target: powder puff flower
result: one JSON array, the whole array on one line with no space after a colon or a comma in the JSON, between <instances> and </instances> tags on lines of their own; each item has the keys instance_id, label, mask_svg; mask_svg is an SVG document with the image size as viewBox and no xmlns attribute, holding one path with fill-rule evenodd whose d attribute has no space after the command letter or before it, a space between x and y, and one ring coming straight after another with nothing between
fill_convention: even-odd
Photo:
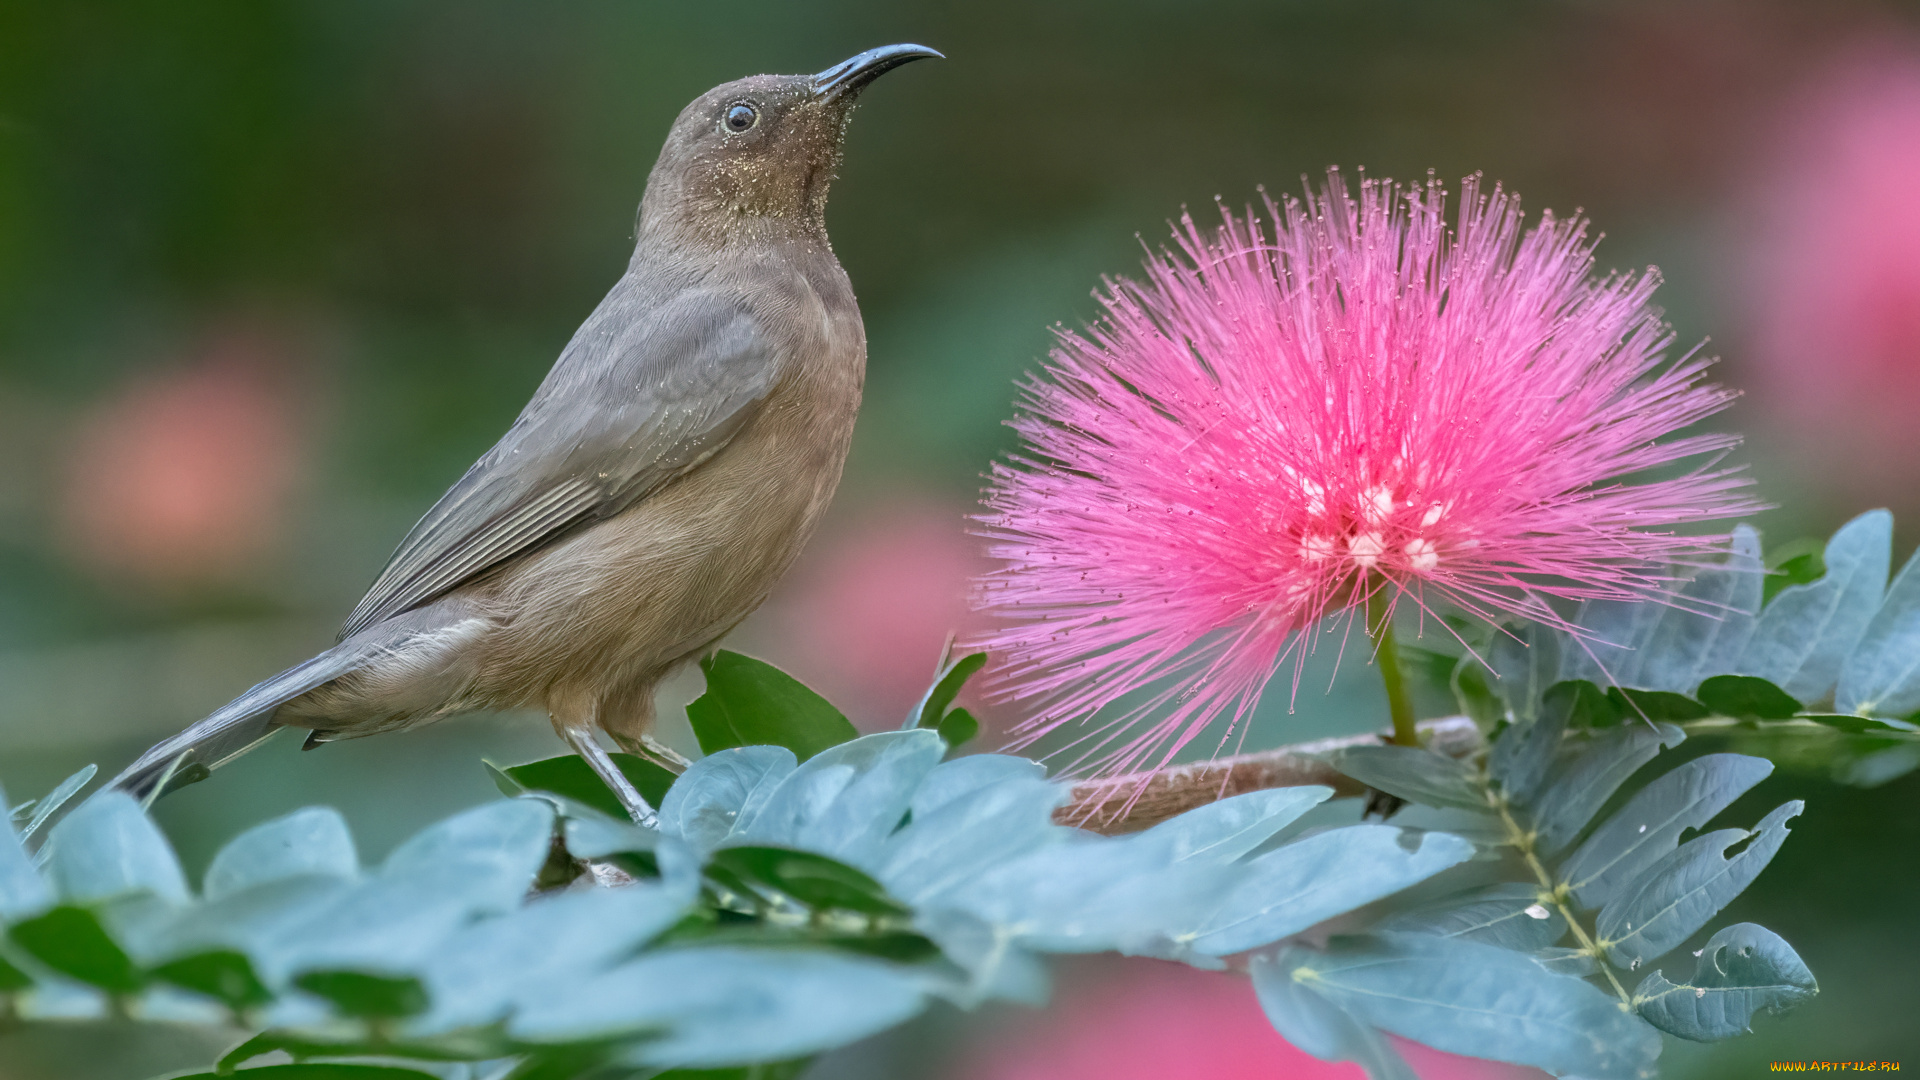
<instances>
[{"instance_id":1,"label":"powder puff flower","mask_svg":"<svg viewBox=\"0 0 1920 1080\"><path fill-rule=\"evenodd\" d=\"M1100 320L1080 334L1062 330L1043 374L1022 387L1022 454L994 471L981 523L999 567L979 581L977 603L1002 619L978 642L998 656L991 693L1032 703L1017 744L1114 705L1077 760L1111 774L1169 760L1222 714L1239 730L1277 667L1291 656L1297 683L1308 630L1329 615L1373 607L1369 625L1389 628L1393 604L1439 607L1491 621L1508 614L1565 626L1547 600L1667 596L1674 562L1697 562L1725 538L1674 535L1673 526L1752 511L1742 479L1712 464L1737 438L1718 434L1657 441L1727 406L1733 394L1703 381L1708 359L1666 355L1674 336L1649 303L1657 274L1596 276L1585 222L1545 216L1526 229L1516 199L1465 180L1457 224L1447 228L1443 186L1363 181L1356 201L1336 171L1325 189L1202 229L1183 217L1174 250L1148 258L1144 282L1108 281ZM1705 454L1717 456L1676 474L1633 484L1633 474Z\"/></svg>"}]
</instances>

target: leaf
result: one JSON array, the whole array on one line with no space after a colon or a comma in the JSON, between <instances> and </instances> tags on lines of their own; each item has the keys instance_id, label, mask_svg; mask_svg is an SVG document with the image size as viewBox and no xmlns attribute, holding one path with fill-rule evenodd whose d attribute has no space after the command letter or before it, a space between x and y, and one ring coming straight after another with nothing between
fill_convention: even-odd
<instances>
[{"instance_id":1,"label":"leaf","mask_svg":"<svg viewBox=\"0 0 1920 1080\"><path fill-rule=\"evenodd\" d=\"M1580 678L1557 683L1548 688L1542 700L1541 712L1556 711L1565 715L1567 727L1571 729L1612 727L1619 724L1623 717L1621 704L1592 682Z\"/></svg>"},{"instance_id":2,"label":"leaf","mask_svg":"<svg viewBox=\"0 0 1920 1080\"><path fill-rule=\"evenodd\" d=\"M1164 845L1172 862L1194 861L1229 864L1254 850L1310 809L1330 798L1332 790L1318 785L1250 792L1226 798L1180 814L1141 833L1142 841Z\"/></svg>"},{"instance_id":3,"label":"leaf","mask_svg":"<svg viewBox=\"0 0 1920 1080\"><path fill-rule=\"evenodd\" d=\"M912 797L909 825L888 837L876 867L876 875L894 895L915 906L941 907L954 898L950 892L992 869L1035 850L1062 842L1071 831L1052 822L1052 811L1069 797L1067 787L1046 781L1043 770L1033 762L994 755L983 755L946 762L934 771Z\"/></svg>"},{"instance_id":4,"label":"leaf","mask_svg":"<svg viewBox=\"0 0 1920 1080\"><path fill-rule=\"evenodd\" d=\"M1790 719L1804 708L1801 703L1772 683L1758 677L1737 675L1717 675L1702 681L1696 693L1697 699L1716 715L1738 718L1773 719Z\"/></svg>"},{"instance_id":5,"label":"leaf","mask_svg":"<svg viewBox=\"0 0 1920 1080\"><path fill-rule=\"evenodd\" d=\"M133 961L107 933L94 913L84 908L61 906L11 927L8 934L14 942L48 967L114 994L130 994L144 987L146 979Z\"/></svg>"},{"instance_id":6,"label":"leaf","mask_svg":"<svg viewBox=\"0 0 1920 1080\"><path fill-rule=\"evenodd\" d=\"M51 831L50 875L64 900L88 902L144 891L174 903L185 903L189 896L185 879L170 845L133 798L120 790L102 791L63 818Z\"/></svg>"},{"instance_id":7,"label":"leaf","mask_svg":"<svg viewBox=\"0 0 1920 1080\"><path fill-rule=\"evenodd\" d=\"M1452 1053L1532 1065L1557 1073L1573 1073L1598 1080L1634 1080L1648 1073L1661 1048L1658 1033L1597 988L1581 980L1551 974L1527 955L1481 943L1419 934L1387 933L1358 938L1333 938L1324 954L1293 947L1282 953L1277 966L1290 978L1367 1024Z\"/></svg>"},{"instance_id":8,"label":"leaf","mask_svg":"<svg viewBox=\"0 0 1920 1080\"><path fill-rule=\"evenodd\" d=\"M48 794L35 801L31 815L20 834L22 840L30 839L53 814L83 788L98 773L97 765L89 764L66 778Z\"/></svg>"},{"instance_id":9,"label":"leaf","mask_svg":"<svg viewBox=\"0 0 1920 1080\"><path fill-rule=\"evenodd\" d=\"M314 1063L310 1062L261 1066L245 1069L245 1080L441 1080L437 1074L394 1066L341 1063ZM173 1080L230 1080L234 1074L215 1071L176 1076Z\"/></svg>"},{"instance_id":10,"label":"leaf","mask_svg":"<svg viewBox=\"0 0 1920 1080\"><path fill-rule=\"evenodd\" d=\"M1770 931L1753 923L1739 923L1716 932L1703 949L1692 981L1675 986L1660 972L1651 972L1634 992L1634 1004L1641 1015L1656 1026L1679 1037L1701 1042L1727 1039L1750 1031L1753 1017L1760 1012L1783 1013L1818 993L1814 976L1789 944Z\"/></svg>"},{"instance_id":11,"label":"leaf","mask_svg":"<svg viewBox=\"0 0 1920 1080\"><path fill-rule=\"evenodd\" d=\"M1606 692L1622 716L1645 721L1684 721L1702 718L1710 714L1707 708L1682 694L1672 692L1611 687Z\"/></svg>"},{"instance_id":12,"label":"leaf","mask_svg":"<svg viewBox=\"0 0 1920 1080\"><path fill-rule=\"evenodd\" d=\"M151 972L153 976L177 986L218 999L230 1009L237 1012L263 1005L273 1000L274 994L260 981L246 955L232 950L216 950L186 957L156 966Z\"/></svg>"},{"instance_id":13,"label":"leaf","mask_svg":"<svg viewBox=\"0 0 1920 1080\"><path fill-rule=\"evenodd\" d=\"M34 979L8 960L4 954L0 952L0 994L12 995L28 989L34 986Z\"/></svg>"},{"instance_id":14,"label":"leaf","mask_svg":"<svg viewBox=\"0 0 1920 1080\"><path fill-rule=\"evenodd\" d=\"M839 909L874 915L910 915L910 910L889 896L881 884L857 869L823 855L807 851L761 846L734 846L715 851L706 869L708 875L731 889L749 895L772 890L818 911Z\"/></svg>"},{"instance_id":15,"label":"leaf","mask_svg":"<svg viewBox=\"0 0 1920 1080\"><path fill-rule=\"evenodd\" d=\"M539 897L512 915L477 922L459 931L429 957L420 974L431 1000L431 1010L408 1027L409 1034L436 1033L487 1026L507 1017L515 1008L564 990L567 985L617 965L677 922L691 906L694 893L665 885L643 883L614 888L596 888Z\"/></svg>"},{"instance_id":16,"label":"leaf","mask_svg":"<svg viewBox=\"0 0 1920 1080\"><path fill-rule=\"evenodd\" d=\"M42 877L17 836L10 820L0 820L0 923L11 922L39 912L52 905L55 897L52 888ZM5 805L4 792L0 792L0 807Z\"/></svg>"},{"instance_id":17,"label":"leaf","mask_svg":"<svg viewBox=\"0 0 1920 1080\"><path fill-rule=\"evenodd\" d=\"M549 854L555 818L551 806L539 800L523 799L484 804L429 826L394 849L382 864L381 875L389 879L407 877L423 879L464 894L476 912L501 912L516 909Z\"/></svg>"},{"instance_id":18,"label":"leaf","mask_svg":"<svg viewBox=\"0 0 1920 1080\"><path fill-rule=\"evenodd\" d=\"M1459 658L1450 676L1449 683L1459 709L1483 728L1487 728L1507 718L1505 704L1490 684L1488 669L1476 657L1469 655Z\"/></svg>"},{"instance_id":19,"label":"leaf","mask_svg":"<svg viewBox=\"0 0 1920 1080\"><path fill-rule=\"evenodd\" d=\"M1763 575L1758 534L1748 525L1735 527L1726 557L1720 565L1701 568L1678 589L1678 603L1661 605L1660 615L1645 639L1635 681L1622 684L1645 690L1689 694L1703 678L1729 670L1746 646L1762 605ZM1658 716L1648 713L1650 719L1681 719L1672 715Z\"/></svg>"},{"instance_id":20,"label":"leaf","mask_svg":"<svg viewBox=\"0 0 1920 1080\"><path fill-rule=\"evenodd\" d=\"M1737 829L1721 830L1695 838L1653 866L1626 887L1601 910L1595 927L1612 963L1632 969L1671 950L1696 932L1744 890L1770 862L1789 832L1786 823L1801 812L1804 804L1793 800L1773 810L1750 833ZM1741 851L1729 858L1724 854L1733 844L1751 840Z\"/></svg>"},{"instance_id":21,"label":"leaf","mask_svg":"<svg viewBox=\"0 0 1920 1080\"><path fill-rule=\"evenodd\" d=\"M1836 779L1843 783L1861 787L1878 786L1920 768L1920 744L1885 749L1867 754L1836 769Z\"/></svg>"},{"instance_id":22,"label":"leaf","mask_svg":"<svg viewBox=\"0 0 1920 1080\"><path fill-rule=\"evenodd\" d=\"M898 1024L924 1009L927 988L918 975L883 962L813 950L763 950L729 947L693 947L648 953L605 973L577 982L551 997L528 1005L509 1020L508 1032L517 1039L538 1043L580 1042L662 1031L622 1056L627 1063L687 1067L719 1067L791 1058L843 1045Z\"/></svg>"},{"instance_id":23,"label":"leaf","mask_svg":"<svg viewBox=\"0 0 1920 1080\"><path fill-rule=\"evenodd\" d=\"M821 696L772 665L724 649L700 660L707 682L706 692L687 707L687 714L703 752L710 755L729 748L750 745L776 745L788 747L803 762L826 749L854 739L858 733L844 716Z\"/></svg>"},{"instance_id":24,"label":"leaf","mask_svg":"<svg viewBox=\"0 0 1920 1080\"><path fill-rule=\"evenodd\" d=\"M1561 663L1560 636L1537 624L1526 624L1519 627L1501 627L1494 634L1487 651L1487 663L1497 678L1496 689L1505 700L1515 719L1527 719L1536 716L1543 696L1551 684L1557 681Z\"/></svg>"},{"instance_id":25,"label":"leaf","mask_svg":"<svg viewBox=\"0 0 1920 1080\"><path fill-rule=\"evenodd\" d=\"M1821 579L1826 570L1821 554L1824 545L1815 539L1803 538L1775 548L1768 553L1768 561L1772 564L1766 573L1764 585L1764 603L1770 603L1778 593L1789 586L1810 583Z\"/></svg>"},{"instance_id":26,"label":"leaf","mask_svg":"<svg viewBox=\"0 0 1920 1080\"><path fill-rule=\"evenodd\" d=\"M1798 700L1811 703L1828 698L1840 676L1843 662L1880 606L1891 559L1892 516L1877 509L1855 518L1836 533L1825 548L1826 575L1818 582L1786 588L1763 610L1750 640L1733 673L1764 677Z\"/></svg>"},{"instance_id":27,"label":"leaf","mask_svg":"<svg viewBox=\"0 0 1920 1080\"><path fill-rule=\"evenodd\" d=\"M1600 686L1640 686L1640 669L1648 655L1647 644L1667 609L1666 605L1650 600L1589 600L1582 604L1574 622L1580 631L1563 643L1560 676L1562 681L1585 680Z\"/></svg>"},{"instance_id":28,"label":"leaf","mask_svg":"<svg viewBox=\"0 0 1920 1080\"><path fill-rule=\"evenodd\" d=\"M1371 1080L1417 1080L1417 1076L1380 1033L1313 992L1305 983L1293 979L1289 970L1273 957L1257 956L1250 961L1249 970L1256 995L1270 1023L1293 1046L1325 1061L1353 1061L1364 1067Z\"/></svg>"},{"instance_id":29,"label":"leaf","mask_svg":"<svg viewBox=\"0 0 1920 1080\"><path fill-rule=\"evenodd\" d=\"M1835 698L1835 710L1845 713L1903 716L1920 709L1920 550L1902 568L1858 641L1841 666Z\"/></svg>"},{"instance_id":30,"label":"leaf","mask_svg":"<svg viewBox=\"0 0 1920 1080\"><path fill-rule=\"evenodd\" d=\"M1381 825L1358 825L1317 833L1268 852L1247 864L1247 874L1232 887L1191 937L1194 949L1204 955L1224 956L1265 945L1412 885L1471 857L1475 849L1469 842L1445 833L1423 833Z\"/></svg>"},{"instance_id":31,"label":"leaf","mask_svg":"<svg viewBox=\"0 0 1920 1080\"><path fill-rule=\"evenodd\" d=\"M408 976L384 976L352 971L310 971L297 977L294 982L299 988L325 999L344 1015L372 1019L396 1019L418 1014L427 1009L428 999L425 988L418 979Z\"/></svg>"},{"instance_id":32,"label":"leaf","mask_svg":"<svg viewBox=\"0 0 1920 1080\"><path fill-rule=\"evenodd\" d=\"M1348 747L1321 756L1334 769L1363 783L1401 798L1427 805L1491 812L1491 807L1475 773L1459 761L1425 749L1384 745Z\"/></svg>"},{"instance_id":33,"label":"leaf","mask_svg":"<svg viewBox=\"0 0 1920 1080\"><path fill-rule=\"evenodd\" d=\"M917 726L924 728L939 728L946 717L948 710L968 680L986 664L989 656L984 652L968 655L953 663L929 691L919 710Z\"/></svg>"},{"instance_id":34,"label":"leaf","mask_svg":"<svg viewBox=\"0 0 1920 1080\"><path fill-rule=\"evenodd\" d=\"M1567 725L1567 709L1562 707L1568 699L1549 696L1536 719L1519 721L1503 729L1493 743L1488 759L1489 776L1498 783L1507 799L1523 806L1531 802L1561 746Z\"/></svg>"},{"instance_id":35,"label":"leaf","mask_svg":"<svg viewBox=\"0 0 1920 1080\"><path fill-rule=\"evenodd\" d=\"M203 894L211 902L263 882L306 874L346 878L358 876L358 857L344 817L329 807L309 807L248 829L227 843L215 856L204 877Z\"/></svg>"},{"instance_id":36,"label":"leaf","mask_svg":"<svg viewBox=\"0 0 1920 1080\"><path fill-rule=\"evenodd\" d=\"M525 790L550 792L571 799L621 820L628 819L628 812L618 798L583 759L573 753L506 768L504 772L509 779ZM650 806L658 807L677 776L664 767L633 754L614 752L608 755Z\"/></svg>"},{"instance_id":37,"label":"leaf","mask_svg":"<svg viewBox=\"0 0 1920 1080\"><path fill-rule=\"evenodd\" d=\"M742 813L751 805L755 811L797 767L794 753L780 746L747 746L718 751L696 762L672 785L658 805L660 809L660 829L665 835L676 836L703 852L712 850L734 829Z\"/></svg>"},{"instance_id":38,"label":"leaf","mask_svg":"<svg viewBox=\"0 0 1920 1080\"><path fill-rule=\"evenodd\" d=\"M1552 947L1539 950L1534 953L1534 959L1542 968L1554 974L1576 977L1584 977L1596 974L1599 970L1598 960L1583 948L1564 948Z\"/></svg>"},{"instance_id":39,"label":"leaf","mask_svg":"<svg viewBox=\"0 0 1920 1080\"><path fill-rule=\"evenodd\" d=\"M936 729L949 748L956 748L976 738L980 728L979 721L964 709L954 709L943 718Z\"/></svg>"},{"instance_id":40,"label":"leaf","mask_svg":"<svg viewBox=\"0 0 1920 1080\"><path fill-rule=\"evenodd\" d=\"M1712 754L1690 761L1649 783L1606 821L1573 853L1560 874L1581 906L1590 909L1604 905L1643 870L1673 851L1683 830L1700 828L1741 794L1772 772L1773 765L1764 759L1732 754Z\"/></svg>"},{"instance_id":41,"label":"leaf","mask_svg":"<svg viewBox=\"0 0 1920 1080\"><path fill-rule=\"evenodd\" d=\"M1380 930L1424 933L1476 941L1509 949L1531 952L1554 945L1567 933L1566 919L1537 886L1520 883L1504 883L1461 893L1417 910L1394 916L1379 924Z\"/></svg>"},{"instance_id":42,"label":"leaf","mask_svg":"<svg viewBox=\"0 0 1920 1080\"><path fill-rule=\"evenodd\" d=\"M808 849L860 866L875 866L883 840L902 822L914 790L940 762L948 749L936 732L918 729L871 734L827 749L803 763L776 786L755 815L737 820L728 841Z\"/></svg>"},{"instance_id":43,"label":"leaf","mask_svg":"<svg viewBox=\"0 0 1920 1080\"><path fill-rule=\"evenodd\" d=\"M1584 746L1576 742L1572 753L1553 768L1544 788L1551 795L1534 809L1538 851L1548 854L1557 852L1576 837L1619 787L1662 749L1677 746L1686 738L1682 730L1672 725L1660 724L1651 729L1642 723L1598 733L1590 733Z\"/></svg>"}]
</instances>

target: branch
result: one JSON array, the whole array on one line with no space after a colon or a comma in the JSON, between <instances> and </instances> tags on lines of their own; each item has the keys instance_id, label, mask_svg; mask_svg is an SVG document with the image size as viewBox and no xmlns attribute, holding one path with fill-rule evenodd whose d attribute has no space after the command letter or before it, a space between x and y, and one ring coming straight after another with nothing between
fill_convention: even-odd
<instances>
[{"instance_id":1,"label":"branch","mask_svg":"<svg viewBox=\"0 0 1920 1080\"><path fill-rule=\"evenodd\" d=\"M1055 811L1054 821L1110 835L1143 829L1189 810L1235 795L1279 787L1318 785L1331 786L1336 796L1359 796L1371 789L1331 768L1316 756L1347 747L1383 744L1391 732L1317 740L1264 751L1083 782L1074 787L1071 801ZM1422 721L1417 728L1427 748L1454 758L1466 757L1485 747L1485 739L1470 717L1458 716Z\"/></svg>"}]
</instances>

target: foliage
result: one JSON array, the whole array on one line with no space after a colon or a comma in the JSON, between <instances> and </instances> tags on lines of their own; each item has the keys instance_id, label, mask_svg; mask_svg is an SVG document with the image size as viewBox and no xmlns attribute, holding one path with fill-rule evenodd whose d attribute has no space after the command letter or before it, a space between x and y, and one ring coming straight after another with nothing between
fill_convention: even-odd
<instances>
[{"instance_id":1,"label":"foliage","mask_svg":"<svg viewBox=\"0 0 1920 1080\"><path fill-rule=\"evenodd\" d=\"M704 746L742 730L773 731L786 745L727 746L696 762L665 791L656 833L597 811L589 774L544 762L495 772L520 795L458 814L409 840L377 867L362 867L339 814L314 807L242 832L216 855L196 896L144 809L120 792L99 793L57 823L35 859L11 832L0 847L0 913L8 923L4 993L15 1015L42 1023L118 1010L149 1021L236 1022L260 1032L222 1059L223 1072L277 1050L314 1064L263 1075L408 1076L474 1062L516 1078L654 1074L661 1069L726 1069L793 1061L900 1023L939 998L968 1007L993 998L1038 1002L1048 993L1042 955L1113 950L1210 966L1386 896L1470 858L1474 846L1454 835L1367 823L1277 841L1280 832L1329 795L1325 787L1264 791L1227 799L1122 839L1097 836L1053 822L1068 791L1030 761L990 754L945 760L952 698L977 662L954 666L903 730L837 741L800 760L844 720L758 661L724 654L707 668L744 675L713 689L728 699L692 710ZM618 888L594 887L615 868L637 879ZM361 1072L312 1072L326 1062L358 1061Z\"/></svg>"},{"instance_id":2,"label":"foliage","mask_svg":"<svg viewBox=\"0 0 1920 1080\"><path fill-rule=\"evenodd\" d=\"M0 850L0 1001L19 1019L47 1023L116 1011L153 1022L236 1022L258 1032L218 1063L224 1073L278 1050L306 1064L254 1067L265 1077L793 1076L809 1056L898 1024L935 1002L1043 1001L1047 954L1106 951L1246 969L1272 1023L1300 1048L1398 1080L1412 1076L1383 1035L1599 1079L1652 1076L1663 1033L1699 1042L1729 1038L1818 992L1812 973L1784 940L1753 923L1709 927L1777 852L1802 804L1789 800L1744 829L1709 826L1775 767L1762 756L1714 751L1671 767L1656 761L1693 736L1799 763L1820 759L1854 782L1874 783L1916 764L1920 668L1920 572L1913 562L1885 589L1891 521L1873 513L1851 523L1772 595L1754 535L1743 530L1727 563L1695 570L1673 606L1587 604L1568 633L1518 626L1477 645L1439 677L1494 734L1486 751L1465 761L1400 746L1352 746L1330 757L1336 768L1419 807L1405 823L1306 828L1298 820L1329 795L1325 787L1261 791L1219 801L1130 836L1100 837L1054 821L1068 789L1022 758L950 753L974 725L953 703L978 659L948 665L899 731L856 737L840 712L782 672L730 653L708 660L709 692L688 711L707 756L677 775L639 756L620 760L661 811L658 833L626 824L597 778L570 757L493 770L507 798L440 822L367 869L336 812L314 807L243 832L218 853L195 893L143 808L119 793L98 794L41 831L91 774L14 811ZM1703 935L1691 970L1654 968Z\"/></svg>"}]
</instances>

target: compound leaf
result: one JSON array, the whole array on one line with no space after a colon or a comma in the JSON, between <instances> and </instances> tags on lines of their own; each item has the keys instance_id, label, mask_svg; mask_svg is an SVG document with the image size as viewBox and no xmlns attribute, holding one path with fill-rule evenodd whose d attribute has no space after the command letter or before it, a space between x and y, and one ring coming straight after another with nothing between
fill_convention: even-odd
<instances>
[{"instance_id":1,"label":"compound leaf","mask_svg":"<svg viewBox=\"0 0 1920 1080\"><path fill-rule=\"evenodd\" d=\"M1579 904L1590 909L1604 905L1642 871L1674 850L1680 834L1688 828L1698 829L1740 795L1771 773L1774 766L1765 759L1733 754L1712 754L1690 761L1649 783L1606 821L1572 854L1561 874Z\"/></svg>"},{"instance_id":2,"label":"compound leaf","mask_svg":"<svg viewBox=\"0 0 1920 1080\"><path fill-rule=\"evenodd\" d=\"M1705 944L1691 982L1674 985L1659 970L1649 974L1634 992L1634 1004L1640 1014L1657 1027L1679 1037L1701 1042L1724 1040L1750 1031L1753 1017L1760 1012L1784 1012L1819 992L1813 975L1790 945L1769 930L1752 923L1739 923L1720 930Z\"/></svg>"},{"instance_id":3,"label":"compound leaf","mask_svg":"<svg viewBox=\"0 0 1920 1080\"><path fill-rule=\"evenodd\" d=\"M1641 963L1662 956L1703 926L1753 881L1773 857L1788 834L1787 822L1800 813L1804 804L1794 800L1773 810L1750 833L1737 829L1721 830L1693 839L1657 863L1619 892L1600 912L1596 926L1612 963L1635 970ZM1750 840L1746 847L1729 859L1724 853L1736 843Z\"/></svg>"},{"instance_id":4,"label":"compound leaf","mask_svg":"<svg viewBox=\"0 0 1920 1080\"><path fill-rule=\"evenodd\" d=\"M1801 702L1814 702L1828 698L1839 678L1843 663L1880 606L1891 562L1892 516L1883 509L1859 515L1836 532L1825 549L1826 574L1817 582L1784 588L1763 611L1733 673L1764 677Z\"/></svg>"}]
</instances>

